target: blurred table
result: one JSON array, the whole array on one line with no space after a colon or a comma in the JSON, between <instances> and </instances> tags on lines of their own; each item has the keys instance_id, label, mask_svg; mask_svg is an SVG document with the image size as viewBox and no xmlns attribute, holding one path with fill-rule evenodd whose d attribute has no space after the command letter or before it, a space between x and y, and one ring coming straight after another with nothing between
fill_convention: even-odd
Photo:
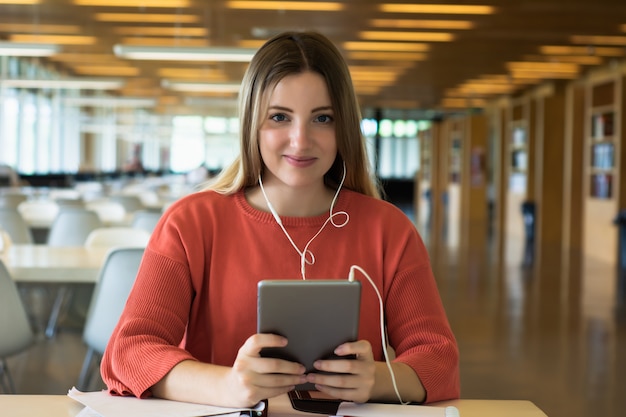
<instances>
[{"instance_id":1,"label":"blurred table","mask_svg":"<svg viewBox=\"0 0 626 417\"><path fill-rule=\"evenodd\" d=\"M46 283L57 284L80 283L93 283L97 281L100 269L103 264L109 249L105 248L67 247L57 247L39 244L25 245L13 244L0 254L0 259L4 262L14 281L26 283Z\"/></svg>"},{"instance_id":2,"label":"blurred table","mask_svg":"<svg viewBox=\"0 0 626 417\"><path fill-rule=\"evenodd\" d=\"M60 395L0 395L0 409L4 415L14 417L27 417L43 415L47 417L70 417L75 416L84 408L81 404L66 396ZM461 417L547 417L544 413L530 401L516 400L511 401L505 400L467 400L463 399L433 404L431 405L444 407L450 405L457 407ZM286 396L281 396L269 401L269 417L322 416L319 414L312 414L299 412L292 409Z\"/></svg>"},{"instance_id":3,"label":"blurred table","mask_svg":"<svg viewBox=\"0 0 626 417\"><path fill-rule=\"evenodd\" d=\"M59 247L37 244L11 245L0 254L0 258L6 266L14 281L18 284L44 284L48 286L52 285L57 288L56 294L45 331L47 337L52 337L56 334L57 322L65 301L70 296L72 284L95 284L99 277L100 270L110 249L101 247L96 248L76 247Z\"/></svg>"}]
</instances>

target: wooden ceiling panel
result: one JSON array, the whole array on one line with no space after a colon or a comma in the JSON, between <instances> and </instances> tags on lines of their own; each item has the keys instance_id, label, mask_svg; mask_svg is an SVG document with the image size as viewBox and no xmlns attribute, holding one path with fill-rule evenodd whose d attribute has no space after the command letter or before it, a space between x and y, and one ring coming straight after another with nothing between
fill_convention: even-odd
<instances>
[{"instance_id":1,"label":"wooden ceiling panel","mask_svg":"<svg viewBox=\"0 0 626 417\"><path fill-rule=\"evenodd\" d=\"M459 91L473 80L490 75L508 79L512 76L506 63L543 59L553 62L559 58L542 55L542 46L583 46L593 56L595 47L608 45L581 44L573 36L609 36L626 38L626 3L622 0L528 0L520 1L500 0L472 1L458 0L456 4L486 5L495 7L495 13L490 15L418 14L381 12L380 5L386 2L370 0L338 0L345 8L340 12L316 12L273 10L236 10L226 8L227 0L188 0L189 7L153 7L158 2L143 0L144 7L132 6L128 7L76 5L73 0L43 0L37 5L3 4L12 0L0 0L0 40L14 39L18 35L73 34L98 38L94 45L77 45L61 44L61 56L44 59L65 75L88 76L91 66L99 75L107 72L101 67L108 64L120 73L128 73L128 80L142 78L144 89L157 97L180 97L172 102L184 103L188 93L175 93L161 87L165 73L171 80L176 74L175 68L180 68L180 78L188 81L208 81L211 77L201 75L218 71L234 82L240 81L246 64L151 61L132 61L115 58L112 46L118 43L183 45L196 44L227 46L262 42L272 35L285 30L313 29L324 33L342 49L345 43L362 41L360 33L364 31L406 32L410 31L451 33L454 39L449 42L430 42L426 51L404 62L394 60L392 64L403 67L394 83L374 90L361 90L360 101L368 107L384 107L392 103L398 106L418 107L423 110L441 108L449 92ZM407 21L416 20L464 21L463 29L406 29ZM358 59L349 60L349 65L389 67L392 63L383 59L364 59L361 53ZM618 56L593 60L580 67L581 73L593 66L605 64L609 59L623 59L624 46L617 44ZM164 22L163 17L150 18L154 15L179 15L184 22ZM100 13L117 13L126 15L126 19L99 18ZM175 28L199 28L193 34L180 36ZM64 58L69 53L83 55L85 60ZM372 26L373 19L384 20L384 24ZM117 93L123 95L134 89L128 88ZM176 111L176 105L168 105L168 111ZM485 98L495 98L499 93L495 92ZM511 78L511 89L523 88L514 85ZM411 3L404 0L398 0L393 3ZM198 74L199 79L193 80L193 74ZM392 24L402 19L402 25Z\"/></svg>"}]
</instances>

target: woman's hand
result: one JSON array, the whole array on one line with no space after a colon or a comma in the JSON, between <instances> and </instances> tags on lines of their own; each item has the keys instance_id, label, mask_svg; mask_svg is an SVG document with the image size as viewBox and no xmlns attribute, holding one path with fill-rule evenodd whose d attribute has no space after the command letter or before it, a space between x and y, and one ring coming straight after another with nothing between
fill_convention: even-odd
<instances>
[{"instance_id":1,"label":"woman's hand","mask_svg":"<svg viewBox=\"0 0 626 417\"><path fill-rule=\"evenodd\" d=\"M316 361L314 365L317 370L332 373L332 375L317 373L311 373L307 375L307 381L315 384L318 390L337 398L357 402L365 402L370 399L375 382L375 374L376 368L370 343L364 340L343 344L336 348L334 353L339 356L356 355L356 359L336 359Z\"/></svg>"},{"instance_id":2,"label":"woman's hand","mask_svg":"<svg viewBox=\"0 0 626 417\"><path fill-rule=\"evenodd\" d=\"M290 391L294 389L296 384L306 383L305 370L303 365L285 360L261 357L260 353L263 348L276 347L283 347L287 345L287 338L270 334L256 334L248 338L239 350L233 366L227 376L230 394L236 396L235 402L244 406L251 406L264 399L271 398Z\"/></svg>"}]
</instances>

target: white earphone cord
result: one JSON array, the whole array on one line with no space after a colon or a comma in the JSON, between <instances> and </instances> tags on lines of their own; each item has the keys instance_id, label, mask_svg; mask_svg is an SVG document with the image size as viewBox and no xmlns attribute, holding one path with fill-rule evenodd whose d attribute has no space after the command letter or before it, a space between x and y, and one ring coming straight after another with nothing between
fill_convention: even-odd
<instances>
[{"instance_id":1,"label":"white earphone cord","mask_svg":"<svg viewBox=\"0 0 626 417\"><path fill-rule=\"evenodd\" d=\"M259 185L270 211L285 235L301 258L301 271L302 279L306 281L306 273L305 275L306 264L312 265L316 262L314 255L308 248L315 238L322 232L326 225L330 222L337 228L345 226L349 221L349 216L347 212L341 211L333 213L333 209L346 177L345 161L342 179L330 205L329 216L318 231L307 243L301 252L281 222L280 217L271 204L267 195L264 189L261 177L259 177ZM385 362L390 373L392 384L397 397L401 404L406 405L410 403L403 401L399 392L394 372L389 359L386 343L387 340L384 323L384 308L381 294L369 275L360 267L356 265L352 265L349 272L349 281L354 281L354 269L360 271L367 279L375 291L379 301L380 315L380 323L382 347ZM344 223L338 224L333 221L333 216L345 214L346 218ZM308 253L311 257L310 262L307 258Z\"/></svg>"},{"instance_id":2,"label":"white earphone cord","mask_svg":"<svg viewBox=\"0 0 626 417\"><path fill-rule=\"evenodd\" d=\"M353 264L350 269L348 281L354 281L355 277L354 274L354 270L357 270L363 274L372 286L378 298L379 302L380 323L382 346L383 353L388 370L390 373L392 384L396 395L401 405L407 405L411 402L404 402L401 397L397 384L395 374L391 366L391 363L388 354L386 343L387 339L384 322L384 308L381 294L373 281L363 268Z\"/></svg>"},{"instance_id":3,"label":"white earphone cord","mask_svg":"<svg viewBox=\"0 0 626 417\"><path fill-rule=\"evenodd\" d=\"M280 217L271 204L264 188L261 177L259 177L259 184L261 191L272 214L278 224L289 241L301 258L301 275L303 280L306 280L306 265L313 265L315 262L314 254L308 249L313 240L321 233L329 222L337 228L344 227L349 221L349 216L347 212L341 211L333 213L333 209L346 177L345 162L344 165L343 175L340 183L335 193L329 209L329 216L318 231L307 243L302 251L300 251L281 221ZM346 219L343 223L335 223L334 217L338 215L345 215ZM310 255L310 260L306 258Z\"/></svg>"}]
</instances>

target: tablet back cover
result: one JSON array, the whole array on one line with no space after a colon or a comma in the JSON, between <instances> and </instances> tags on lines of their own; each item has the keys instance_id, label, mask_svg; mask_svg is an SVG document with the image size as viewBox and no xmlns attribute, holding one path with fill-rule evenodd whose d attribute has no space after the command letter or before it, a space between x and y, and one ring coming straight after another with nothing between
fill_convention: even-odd
<instances>
[{"instance_id":1,"label":"tablet back cover","mask_svg":"<svg viewBox=\"0 0 626 417\"><path fill-rule=\"evenodd\" d=\"M258 333L273 333L288 337L288 345L283 348L263 349L261 356L282 358L303 364L308 371L314 371L313 364L315 360L333 358L333 350L342 343L357 340L358 334L361 286L360 282L343 280L266 280L258 283L257 327Z\"/></svg>"}]
</instances>

